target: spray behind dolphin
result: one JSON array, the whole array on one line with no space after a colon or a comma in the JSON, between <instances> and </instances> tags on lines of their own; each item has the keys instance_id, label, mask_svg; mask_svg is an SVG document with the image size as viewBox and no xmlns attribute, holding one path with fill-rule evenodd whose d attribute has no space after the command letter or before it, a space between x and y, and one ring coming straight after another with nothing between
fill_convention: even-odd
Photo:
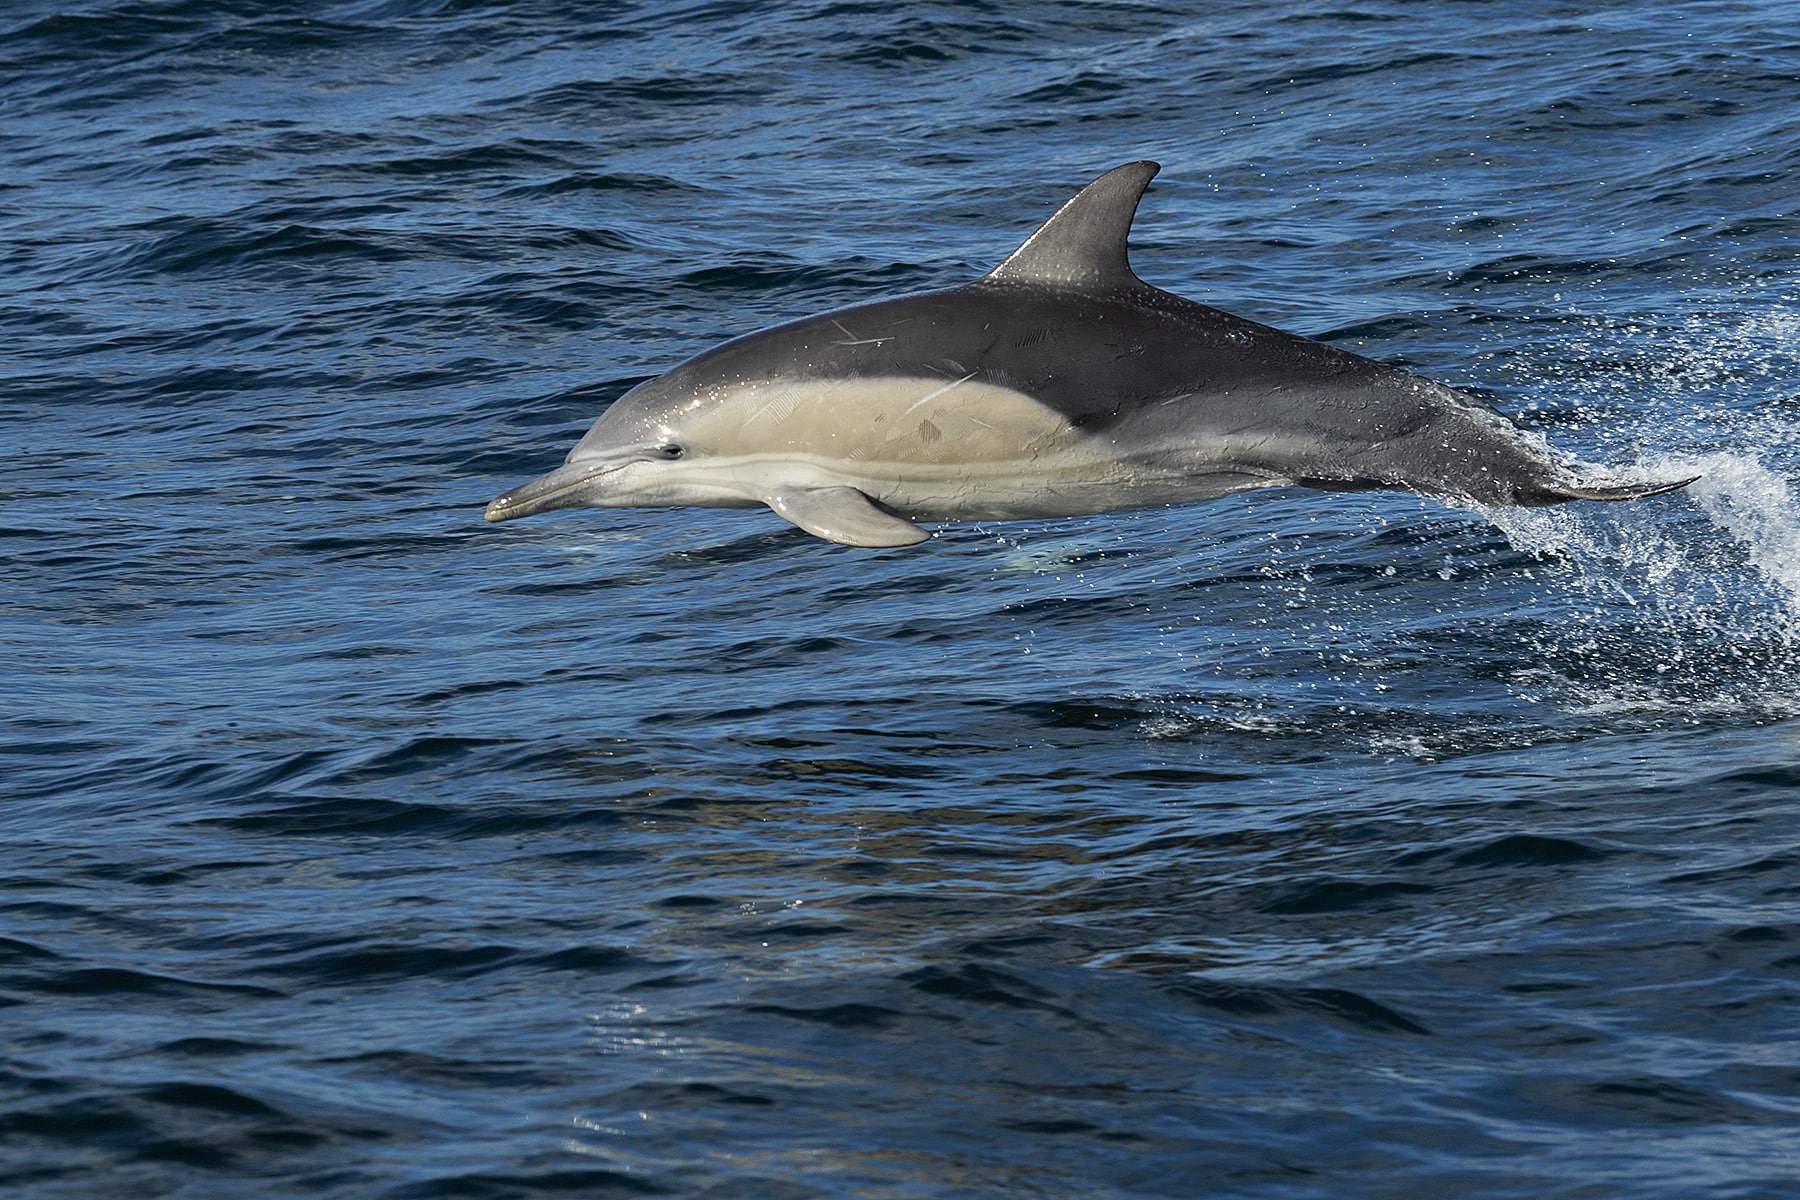
<instances>
[{"instance_id":1,"label":"spray behind dolphin","mask_svg":"<svg viewBox=\"0 0 1800 1200\"><path fill-rule=\"evenodd\" d=\"M1141 282L1129 266L1126 241L1139 200L1159 165L1137 161L1111 170L1080 191L991 273L964 286L846 308L736 338L632 389L608 407L559 468L492 501L485 518L497 522L560 508L652 506L768 507L799 528L832 542L871 547L907 545L929 536L915 522L1057 517L1212 499L1253 488L1296 486L1328 490L1405 489L1454 501L1513 507L1632 499L1680 489L1694 479L1598 482L1476 397L1397 368L1193 302Z\"/></svg>"}]
</instances>

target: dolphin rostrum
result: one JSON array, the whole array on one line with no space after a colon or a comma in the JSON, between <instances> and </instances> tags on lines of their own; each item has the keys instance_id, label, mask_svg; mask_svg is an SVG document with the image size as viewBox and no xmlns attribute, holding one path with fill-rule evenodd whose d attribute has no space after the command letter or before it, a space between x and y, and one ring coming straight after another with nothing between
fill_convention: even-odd
<instances>
[{"instance_id":1,"label":"dolphin rostrum","mask_svg":"<svg viewBox=\"0 0 1800 1200\"><path fill-rule=\"evenodd\" d=\"M1488 505L1539 506L1575 500L1620 500L1669 492L1693 480L1595 483L1480 399L1408 372L1182 298L1140 282L1127 261L1127 239L1137 204L1159 165L1135 161L1088 184L991 273L965 286L846 308L734 339L629 390L605 411L557 469L492 501L485 519L500 521L560 508L651 506L767 507L819 538L854 546L906 546L929 536L913 522L1056 517L1209 499L1253 488L1294 485L1331 490L1394 488Z\"/></svg>"}]
</instances>

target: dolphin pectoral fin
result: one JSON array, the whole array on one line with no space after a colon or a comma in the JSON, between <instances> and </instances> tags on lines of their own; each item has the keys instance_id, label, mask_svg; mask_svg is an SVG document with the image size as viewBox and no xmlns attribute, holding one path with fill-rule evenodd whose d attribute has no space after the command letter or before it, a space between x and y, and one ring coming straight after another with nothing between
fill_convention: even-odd
<instances>
[{"instance_id":1,"label":"dolphin pectoral fin","mask_svg":"<svg viewBox=\"0 0 1800 1200\"><path fill-rule=\"evenodd\" d=\"M814 536L840 544L863 547L891 547L915 544L928 538L929 534L911 522L880 509L864 492L845 486L824 488L795 488L770 495L765 499L768 506L785 519Z\"/></svg>"}]
</instances>

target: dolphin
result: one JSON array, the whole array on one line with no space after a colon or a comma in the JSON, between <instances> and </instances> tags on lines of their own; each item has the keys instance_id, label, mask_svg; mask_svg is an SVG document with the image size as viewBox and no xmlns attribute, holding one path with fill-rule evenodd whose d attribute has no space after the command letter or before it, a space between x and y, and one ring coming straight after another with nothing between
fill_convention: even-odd
<instances>
[{"instance_id":1,"label":"dolphin","mask_svg":"<svg viewBox=\"0 0 1800 1200\"><path fill-rule=\"evenodd\" d=\"M1114 168L1077 193L991 273L963 286L849 307L735 338L629 390L606 409L558 468L491 501L485 519L501 521L562 508L652 506L766 507L816 537L852 546L892 548L928 538L916 522L1060 517L1212 499L1255 488L1297 486L1336 491L1394 488L1485 506L1542 506L1577 500L1616 501L1673 491L1694 481L1596 482L1478 398L1395 367L1176 296L1139 281L1128 263L1127 240L1139 200L1160 166L1142 160Z\"/></svg>"}]
</instances>

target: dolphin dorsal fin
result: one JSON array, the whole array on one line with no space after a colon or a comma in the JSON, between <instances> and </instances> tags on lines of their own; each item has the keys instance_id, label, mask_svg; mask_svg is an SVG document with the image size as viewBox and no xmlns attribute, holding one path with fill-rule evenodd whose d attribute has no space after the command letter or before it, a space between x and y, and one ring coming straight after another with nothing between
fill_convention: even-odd
<instances>
[{"instance_id":1,"label":"dolphin dorsal fin","mask_svg":"<svg viewBox=\"0 0 1800 1200\"><path fill-rule=\"evenodd\" d=\"M1034 284L1088 290L1106 290L1139 285L1128 262L1127 243L1131 225L1142 193L1161 167L1153 161L1139 161L1117 167L1092 182L1066 203L998 267L984 277L985 281Z\"/></svg>"}]
</instances>

